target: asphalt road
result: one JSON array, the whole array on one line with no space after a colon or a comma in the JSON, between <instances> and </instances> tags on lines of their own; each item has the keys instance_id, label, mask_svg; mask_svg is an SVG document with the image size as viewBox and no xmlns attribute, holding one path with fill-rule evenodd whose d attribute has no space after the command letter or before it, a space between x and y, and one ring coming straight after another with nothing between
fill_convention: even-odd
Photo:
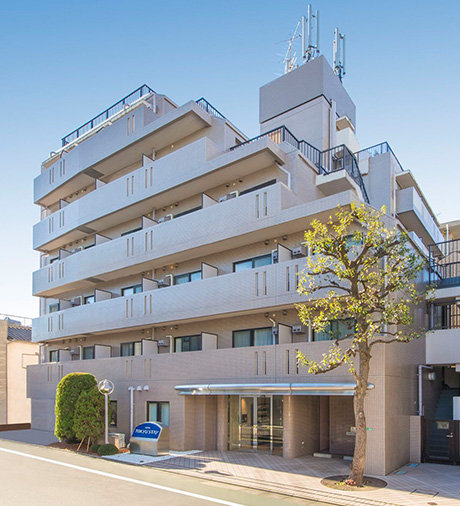
<instances>
[{"instance_id":1,"label":"asphalt road","mask_svg":"<svg viewBox=\"0 0 460 506\"><path fill-rule=\"evenodd\" d=\"M0 506L123 506L150 505L173 506L211 506L215 505L234 506L314 505L323 506L321 503L290 498L229 485L212 483L199 479L186 477L150 468L137 467L71 453L63 450L8 441L0 439L0 471L1 481Z\"/></svg>"}]
</instances>

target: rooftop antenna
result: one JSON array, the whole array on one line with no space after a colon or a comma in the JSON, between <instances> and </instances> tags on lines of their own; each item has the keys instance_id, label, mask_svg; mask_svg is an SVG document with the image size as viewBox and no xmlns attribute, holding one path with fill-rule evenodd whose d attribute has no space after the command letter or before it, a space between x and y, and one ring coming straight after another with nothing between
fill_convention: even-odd
<instances>
[{"instance_id":1,"label":"rooftop antenna","mask_svg":"<svg viewBox=\"0 0 460 506\"><path fill-rule=\"evenodd\" d=\"M294 40L298 37L297 32L299 28L300 20L296 26L296 27L292 36L289 40L288 48L283 61L285 65L285 74L290 72L297 67L296 63L297 59L296 53L293 49Z\"/></svg>"},{"instance_id":2,"label":"rooftop antenna","mask_svg":"<svg viewBox=\"0 0 460 506\"><path fill-rule=\"evenodd\" d=\"M346 73L345 62L345 35L339 32L338 26L335 29L335 34L333 46L333 58L334 72L339 78L341 82Z\"/></svg>"},{"instance_id":3,"label":"rooftop antenna","mask_svg":"<svg viewBox=\"0 0 460 506\"><path fill-rule=\"evenodd\" d=\"M319 55L319 12L317 9L313 14L311 4L308 5L307 17L302 16L302 56L305 63L313 59Z\"/></svg>"}]
</instances>

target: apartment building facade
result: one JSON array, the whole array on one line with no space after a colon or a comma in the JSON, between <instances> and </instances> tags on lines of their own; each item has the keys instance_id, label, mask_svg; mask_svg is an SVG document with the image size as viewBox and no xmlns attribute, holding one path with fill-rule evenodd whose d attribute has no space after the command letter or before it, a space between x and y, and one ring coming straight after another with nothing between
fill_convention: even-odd
<instances>
[{"instance_id":1,"label":"apartment building facade","mask_svg":"<svg viewBox=\"0 0 460 506\"><path fill-rule=\"evenodd\" d=\"M204 98L180 106L145 85L64 138L62 147L43 163L41 173L35 180L35 203L41 206L41 221L34 226L34 248L41 252L41 266L33 275L33 291L40 299L40 317L33 321L33 340L40 343L40 364L29 368L28 391L32 401L32 427L53 430L56 384L67 373L81 371L114 381L114 431L129 434L136 424L152 419L169 424L172 449L268 451L289 458L316 452L352 455L354 444L352 397L354 384L344 369L317 378L296 364L297 350L317 359L329 348L328 335L318 335L300 323L294 305L302 300L295 289L308 252L302 243L304 232L313 218L328 218L339 204L345 208L353 202L365 202L377 208L386 205L389 223L408 231L414 248L427 255L429 245L445 241L434 215L410 172L403 170L387 142L362 150L356 137L355 104L322 55L260 88L260 135L250 140ZM403 346L388 346L375 351L367 402L369 425L367 471L383 475L406 463L419 447L421 418L418 414L418 365L427 364L425 338ZM426 306L416 309L419 322L430 320ZM424 396L432 385L426 378Z\"/></svg>"}]
</instances>

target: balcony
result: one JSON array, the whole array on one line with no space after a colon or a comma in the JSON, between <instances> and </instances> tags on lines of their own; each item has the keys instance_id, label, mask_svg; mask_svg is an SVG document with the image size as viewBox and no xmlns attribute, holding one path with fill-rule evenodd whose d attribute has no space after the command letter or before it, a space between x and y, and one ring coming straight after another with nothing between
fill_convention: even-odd
<instances>
[{"instance_id":1,"label":"balcony","mask_svg":"<svg viewBox=\"0 0 460 506\"><path fill-rule=\"evenodd\" d=\"M92 286L97 282L107 281L171 263L207 256L246 244L265 240L267 235L274 236L292 233L304 230L311 217L326 217L338 204L345 206L356 200L356 194L350 191L299 205L296 197L282 182L261 190L201 209L195 212L116 239L104 242L96 246L62 258L52 264L33 273L33 291L35 295L52 297L69 290Z\"/></svg>"},{"instance_id":2,"label":"balcony","mask_svg":"<svg viewBox=\"0 0 460 506\"><path fill-rule=\"evenodd\" d=\"M410 231L414 231L423 241L426 246L433 243L443 242L443 237L435 220L414 186L409 187L397 190L396 197L396 210L398 217L406 228Z\"/></svg>"},{"instance_id":3,"label":"balcony","mask_svg":"<svg viewBox=\"0 0 460 506\"><path fill-rule=\"evenodd\" d=\"M181 323L212 318L221 315L236 315L289 306L302 300L296 291L296 273L303 268L305 259L296 259L249 270L200 280L189 283L163 288L75 307L47 315L33 320L32 324L34 341L71 337L160 324Z\"/></svg>"},{"instance_id":4,"label":"balcony","mask_svg":"<svg viewBox=\"0 0 460 506\"><path fill-rule=\"evenodd\" d=\"M163 96L163 115L152 110L152 105L144 101L139 101L123 112L123 116L83 141L71 149L66 147L61 152L34 181L34 201L39 205L48 206L72 193L93 182L95 177L100 178L110 175L142 159L142 155L151 153L154 147L157 152L166 147L170 146L212 124L212 118L216 115L206 111L201 104L191 101L177 108Z\"/></svg>"},{"instance_id":5,"label":"balcony","mask_svg":"<svg viewBox=\"0 0 460 506\"><path fill-rule=\"evenodd\" d=\"M34 226L34 249L51 250L61 247L67 243L79 240L91 233L98 232L120 223L152 212L152 208L159 208L184 199L225 183L230 177L227 169L231 168L231 178L237 178L260 170L276 163L285 164L285 153L269 139L262 139L237 151L223 153L209 138L205 137L154 162L147 157L142 167L112 182L101 187L50 215Z\"/></svg>"},{"instance_id":6,"label":"balcony","mask_svg":"<svg viewBox=\"0 0 460 506\"><path fill-rule=\"evenodd\" d=\"M430 277L430 283L434 283L438 288L437 292L440 292L447 288L460 286L460 239L444 241L429 245ZM460 295L460 291L457 295Z\"/></svg>"}]
</instances>

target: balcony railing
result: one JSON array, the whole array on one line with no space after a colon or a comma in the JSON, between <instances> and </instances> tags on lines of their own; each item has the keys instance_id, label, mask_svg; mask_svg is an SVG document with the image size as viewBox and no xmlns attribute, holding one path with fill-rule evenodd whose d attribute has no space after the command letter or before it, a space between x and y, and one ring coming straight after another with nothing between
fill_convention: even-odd
<instances>
[{"instance_id":1,"label":"balcony railing","mask_svg":"<svg viewBox=\"0 0 460 506\"><path fill-rule=\"evenodd\" d=\"M110 118L124 109L125 107L130 105L144 96L151 93L155 93L150 87L144 84L140 87L129 94L78 128L65 136L62 140L62 147L77 139L87 132Z\"/></svg>"},{"instance_id":2,"label":"balcony railing","mask_svg":"<svg viewBox=\"0 0 460 506\"><path fill-rule=\"evenodd\" d=\"M438 287L459 286L460 284L460 240L457 239L429 245L430 280L430 283L435 283Z\"/></svg>"},{"instance_id":3,"label":"balcony railing","mask_svg":"<svg viewBox=\"0 0 460 506\"><path fill-rule=\"evenodd\" d=\"M222 114L214 107L203 97L197 100L196 99L196 103L209 114L216 117L223 119L228 119Z\"/></svg>"},{"instance_id":4,"label":"balcony railing","mask_svg":"<svg viewBox=\"0 0 460 506\"><path fill-rule=\"evenodd\" d=\"M353 153L359 163L366 153L371 157L378 156L384 154L388 152L392 153L402 172L404 170L401 164L388 143L389 142L384 142Z\"/></svg>"},{"instance_id":5,"label":"balcony railing","mask_svg":"<svg viewBox=\"0 0 460 506\"><path fill-rule=\"evenodd\" d=\"M365 202L369 203L369 199L358 165L356 158L346 145L341 145L322 152L321 153L321 158L320 173L327 174L341 170L345 170L350 176L359 186L361 189Z\"/></svg>"},{"instance_id":6,"label":"balcony railing","mask_svg":"<svg viewBox=\"0 0 460 506\"><path fill-rule=\"evenodd\" d=\"M304 140L300 141L283 125L283 126L277 128L236 145L230 148L231 151L245 145L252 143L266 137L273 141L274 143L279 144L282 142L287 142L299 150L309 159L313 162L319 170L320 164L320 158L321 152L316 148Z\"/></svg>"},{"instance_id":7,"label":"balcony railing","mask_svg":"<svg viewBox=\"0 0 460 506\"><path fill-rule=\"evenodd\" d=\"M460 307L454 299L453 301L446 302L438 304L433 304L432 309L432 315L431 330L460 329Z\"/></svg>"}]
</instances>

